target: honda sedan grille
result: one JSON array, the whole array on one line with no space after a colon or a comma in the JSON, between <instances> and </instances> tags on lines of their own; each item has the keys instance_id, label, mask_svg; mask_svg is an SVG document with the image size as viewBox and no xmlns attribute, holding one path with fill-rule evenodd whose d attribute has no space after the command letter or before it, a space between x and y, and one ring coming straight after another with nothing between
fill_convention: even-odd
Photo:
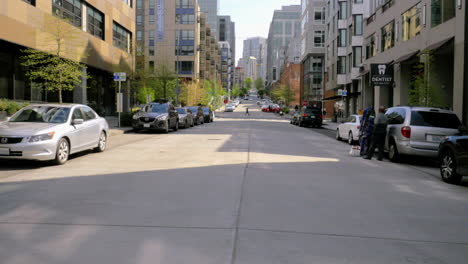
<instances>
[{"instance_id":1,"label":"honda sedan grille","mask_svg":"<svg viewBox=\"0 0 468 264\"><path fill-rule=\"evenodd\" d=\"M16 144L21 142L23 138L21 137L0 137L0 144Z\"/></svg>"}]
</instances>

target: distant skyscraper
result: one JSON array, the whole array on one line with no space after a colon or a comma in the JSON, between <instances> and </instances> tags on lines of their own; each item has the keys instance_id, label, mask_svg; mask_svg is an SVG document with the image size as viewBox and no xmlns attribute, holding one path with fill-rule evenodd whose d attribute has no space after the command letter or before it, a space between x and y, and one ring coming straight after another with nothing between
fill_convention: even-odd
<instances>
[{"instance_id":1,"label":"distant skyscraper","mask_svg":"<svg viewBox=\"0 0 468 264\"><path fill-rule=\"evenodd\" d=\"M243 58L247 60L251 57L255 57L257 64L257 77L262 78L264 81L266 78L266 66L267 44L267 39L260 37L255 37L244 40L243 49Z\"/></svg>"},{"instance_id":2,"label":"distant skyscraper","mask_svg":"<svg viewBox=\"0 0 468 264\"><path fill-rule=\"evenodd\" d=\"M218 16L218 26L217 37L218 41L225 41L229 42L230 45L233 62L235 61L236 47L235 22L231 21L231 16Z\"/></svg>"},{"instance_id":3,"label":"distant skyscraper","mask_svg":"<svg viewBox=\"0 0 468 264\"><path fill-rule=\"evenodd\" d=\"M283 6L281 10L275 10L269 31L267 46L268 49L267 54L267 84L269 85L279 79L280 71L277 67L278 60L284 60L284 58L279 56L284 56L284 49L286 48L293 37L301 34L301 5L292 5L290 6ZM279 52L281 48L283 48L283 52Z\"/></svg>"},{"instance_id":4,"label":"distant skyscraper","mask_svg":"<svg viewBox=\"0 0 468 264\"><path fill-rule=\"evenodd\" d=\"M218 24L218 9L220 5L220 0L198 0L198 3L200 7L200 11L206 13L207 15L207 22L210 26L212 30L213 35L217 38L217 34L216 34L218 27L217 22Z\"/></svg>"}]
</instances>

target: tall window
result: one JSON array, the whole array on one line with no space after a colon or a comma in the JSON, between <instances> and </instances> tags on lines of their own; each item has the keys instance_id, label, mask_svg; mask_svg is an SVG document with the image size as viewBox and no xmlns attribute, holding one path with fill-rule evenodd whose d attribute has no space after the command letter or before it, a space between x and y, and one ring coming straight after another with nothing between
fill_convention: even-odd
<instances>
[{"instance_id":1,"label":"tall window","mask_svg":"<svg viewBox=\"0 0 468 264\"><path fill-rule=\"evenodd\" d=\"M194 5L194 0L176 0L176 8L192 8L196 7Z\"/></svg>"},{"instance_id":2,"label":"tall window","mask_svg":"<svg viewBox=\"0 0 468 264\"><path fill-rule=\"evenodd\" d=\"M288 35L292 35L292 25L291 21L287 21L284 23L285 27L285 34Z\"/></svg>"},{"instance_id":3,"label":"tall window","mask_svg":"<svg viewBox=\"0 0 468 264\"><path fill-rule=\"evenodd\" d=\"M344 2L339 2L339 14L338 12L339 18L337 19L343 20L347 19L348 12L347 11L347 3L346 1Z\"/></svg>"},{"instance_id":4,"label":"tall window","mask_svg":"<svg viewBox=\"0 0 468 264\"><path fill-rule=\"evenodd\" d=\"M346 56L340 56L338 57L337 68L337 74L346 74Z\"/></svg>"},{"instance_id":5,"label":"tall window","mask_svg":"<svg viewBox=\"0 0 468 264\"><path fill-rule=\"evenodd\" d=\"M408 10L402 14L402 33L403 41L406 41L420 34L421 28L421 3L419 3Z\"/></svg>"},{"instance_id":6,"label":"tall window","mask_svg":"<svg viewBox=\"0 0 468 264\"><path fill-rule=\"evenodd\" d=\"M385 25L381 30L381 50L384 51L385 51L393 47L394 46L395 38L395 21L393 21Z\"/></svg>"},{"instance_id":7,"label":"tall window","mask_svg":"<svg viewBox=\"0 0 468 264\"><path fill-rule=\"evenodd\" d=\"M432 0L431 5L431 26L434 27L449 20L454 17L455 17L456 13L456 0Z\"/></svg>"},{"instance_id":8,"label":"tall window","mask_svg":"<svg viewBox=\"0 0 468 264\"><path fill-rule=\"evenodd\" d=\"M338 47L346 47L347 45L347 30L345 29L339 29L338 42Z\"/></svg>"},{"instance_id":9,"label":"tall window","mask_svg":"<svg viewBox=\"0 0 468 264\"><path fill-rule=\"evenodd\" d=\"M137 41L141 41L143 38L143 32L140 30L139 29L136 33L136 39Z\"/></svg>"},{"instance_id":10,"label":"tall window","mask_svg":"<svg viewBox=\"0 0 468 264\"><path fill-rule=\"evenodd\" d=\"M353 48L353 67L360 67L362 64L362 47L360 46L356 46L354 47Z\"/></svg>"},{"instance_id":11,"label":"tall window","mask_svg":"<svg viewBox=\"0 0 468 264\"><path fill-rule=\"evenodd\" d=\"M52 11L54 15L61 18L66 20L73 25L77 27L81 28L82 24L82 17L81 0L52 0Z\"/></svg>"},{"instance_id":12,"label":"tall window","mask_svg":"<svg viewBox=\"0 0 468 264\"><path fill-rule=\"evenodd\" d=\"M154 56L155 54L155 47L153 46L149 46L148 48L149 56Z\"/></svg>"},{"instance_id":13,"label":"tall window","mask_svg":"<svg viewBox=\"0 0 468 264\"><path fill-rule=\"evenodd\" d=\"M89 33L100 38L100 39L104 39L104 15L96 9L88 5L87 8L87 28L86 28Z\"/></svg>"},{"instance_id":14,"label":"tall window","mask_svg":"<svg viewBox=\"0 0 468 264\"><path fill-rule=\"evenodd\" d=\"M374 57L377 53L377 47L376 43L375 34L372 35L366 39L366 59L368 59Z\"/></svg>"},{"instance_id":15,"label":"tall window","mask_svg":"<svg viewBox=\"0 0 468 264\"><path fill-rule=\"evenodd\" d=\"M353 34L355 36L361 36L363 33L363 15L354 15L353 18L353 29L354 27Z\"/></svg>"},{"instance_id":16,"label":"tall window","mask_svg":"<svg viewBox=\"0 0 468 264\"><path fill-rule=\"evenodd\" d=\"M321 30L317 30L315 31L314 32L314 47L324 47L325 45L325 31Z\"/></svg>"},{"instance_id":17,"label":"tall window","mask_svg":"<svg viewBox=\"0 0 468 264\"><path fill-rule=\"evenodd\" d=\"M325 8L314 8L314 23L317 24L325 24L326 17L325 12Z\"/></svg>"},{"instance_id":18,"label":"tall window","mask_svg":"<svg viewBox=\"0 0 468 264\"><path fill-rule=\"evenodd\" d=\"M155 16L153 15L149 15L149 19L147 20L149 20L149 24L152 24L150 25L154 24L155 18Z\"/></svg>"},{"instance_id":19,"label":"tall window","mask_svg":"<svg viewBox=\"0 0 468 264\"><path fill-rule=\"evenodd\" d=\"M149 8L154 8L155 6L155 0L149 0Z\"/></svg>"},{"instance_id":20,"label":"tall window","mask_svg":"<svg viewBox=\"0 0 468 264\"><path fill-rule=\"evenodd\" d=\"M143 0L136 0L136 5L137 9L142 9L143 7Z\"/></svg>"},{"instance_id":21,"label":"tall window","mask_svg":"<svg viewBox=\"0 0 468 264\"><path fill-rule=\"evenodd\" d=\"M187 40L194 40L194 30L178 30L176 34L176 41L178 41L180 35L180 40L184 41Z\"/></svg>"},{"instance_id":22,"label":"tall window","mask_svg":"<svg viewBox=\"0 0 468 264\"><path fill-rule=\"evenodd\" d=\"M194 54L194 46L179 46L179 48L178 50L176 45L176 47L175 54L181 56L193 56Z\"/></svg>"},{"instance_id":23,"label":"tall window","mask_svg":"<svg viewBox=\"0 0 468 264\"><path fill-rule=\"evenodd\" d=\"M184 15L180 15L179 18L176 18L176 22L180 24L194 24L195 22L195 15L193 14L186 14Z\"/></svg>"},{"instance_id":24,"label":"tall window","mask_svg":"<svg viewBox=\"0 0 468 264\"><path fill-rule=\"evenodd\" d=\"M136 18L137 25L142 25L143 23L143 17L141 15L137 15Z\"/></svg>"},{"instance_id":25,"label":"tall window","mask_svg":"<svg viewBox=\"0 0 468 264\"><path fill-rule=\"evenodd\" d=\"M113 25L113 45L127 52L131 52L131 32L126 29L118 24L114 22Z\"/></svg>"},{"instance_id":26,"label":"tall window","mask_svg":"<svg viewBox=\"0 0 468 264\"><path fill-rule=\"evenodd\" d=\"M193 73L194 63L193 61L181 61L180 60L178 70L179 68L179 73L183 73L181 74L187 73L191 74ZM177 61L176 63L176 70L177 68Z\"/></svg>"}]
</instances>

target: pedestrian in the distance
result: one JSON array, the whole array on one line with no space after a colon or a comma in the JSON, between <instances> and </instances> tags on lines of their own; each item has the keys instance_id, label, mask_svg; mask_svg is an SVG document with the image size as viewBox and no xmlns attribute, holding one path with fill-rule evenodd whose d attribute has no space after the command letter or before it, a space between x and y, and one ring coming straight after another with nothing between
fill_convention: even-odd
<instances>
[{"instance_id":1,"label":"pedestrian in the distance","mask_svg":"<svg viewBox=\"0 0 468 264\"><path fill-rule=\"evenodd\" d=\"M249 108L247 106L246 111L245 115L247 116L250 116L249 112Z\"/></svg>"},{"instance_id":2,"label":"pedestrian in the distance","mask_svg":"<svg viewBox=\"0 0 468 264\"><path fill-rule=\"evenodd\" d=\"M379 112L376 117L374 123L374 129L372 137L372 141L367 153L363 158L366 159L371 160L374 154L375 148L379 148L378 156L377 160L381 161L383 160L384 152L384 148L387 131L388 120L385 114L385 107L380 105L378 112Z\"/></svg>"}]
</instances>

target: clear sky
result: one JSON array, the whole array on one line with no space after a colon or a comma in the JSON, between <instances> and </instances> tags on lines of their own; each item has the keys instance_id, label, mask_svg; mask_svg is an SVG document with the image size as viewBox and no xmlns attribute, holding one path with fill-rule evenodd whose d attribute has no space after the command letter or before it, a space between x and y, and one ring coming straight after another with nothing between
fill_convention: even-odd
<instances>
[{"instance_id":1,"label":"clear sky","mask_svg":"<svg viewBox=\"0 0 468 264\"><path fill-rule=\"evenodd\" d=\"M267 38L269 28L273 15L274 10L281 9L281 6L290 5L299 5L301 0L220 0L220 4L219 15L230 15L232 20L236 23L236 65L238 59L242 56L243 44L243 40L252 37L260 36Z\"/></svg>"}]
</instances>

